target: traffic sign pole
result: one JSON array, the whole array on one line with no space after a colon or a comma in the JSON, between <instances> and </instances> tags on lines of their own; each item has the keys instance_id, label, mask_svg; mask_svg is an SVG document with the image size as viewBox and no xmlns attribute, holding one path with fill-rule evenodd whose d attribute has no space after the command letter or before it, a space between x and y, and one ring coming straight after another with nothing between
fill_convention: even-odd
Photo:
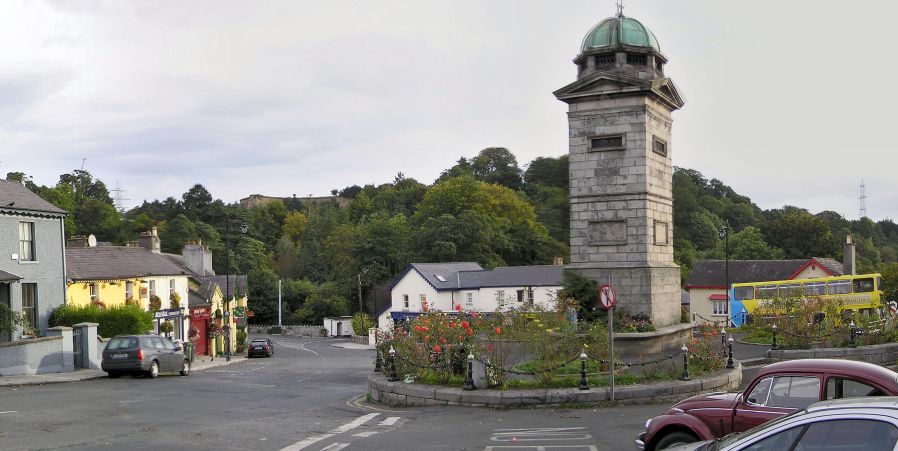
<instances>
[{"instance_id":1,"label":"traffic sign pole","mask_svg":"<svg viewBox=\"0 0 898 451\"><path fill-rule=\"evenodd\" d=\"M611 294L611 301L607 311L609 351L610 386L609 393L610 399L610 403L613 407L615 400L614 392L615 380L615 369L614 346L613 316L614 312L614 305L616 301L616 294L613 289L613 276L609 273L608 290Z\"/></svg>"}]
</instances>

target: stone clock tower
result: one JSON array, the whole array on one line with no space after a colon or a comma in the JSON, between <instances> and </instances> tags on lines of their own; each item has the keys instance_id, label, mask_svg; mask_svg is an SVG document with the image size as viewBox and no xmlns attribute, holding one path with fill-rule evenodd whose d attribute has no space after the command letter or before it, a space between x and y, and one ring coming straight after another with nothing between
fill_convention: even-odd
<instances>
[{"instance_id":1,"label":"stone clock tower","mask_svg":"<svg viewBox=\"0 0 898 451\"><path fill-rule=\"evenodd\" d=\"M579 55L574 59L577 69L577 80L553 93L558 99L568 104L570 177L570 235L571 263L566 267L602 284L612 275L621 307L632 313L642 312L650 316L656 328L680 323L680 268L673 262L672 223L672 113L685 103L672 81L664 75L665 58L653 33L639 22L618 12L618 16L605 19L590 30L583 40Z\"/></svg>"}]
</instances>

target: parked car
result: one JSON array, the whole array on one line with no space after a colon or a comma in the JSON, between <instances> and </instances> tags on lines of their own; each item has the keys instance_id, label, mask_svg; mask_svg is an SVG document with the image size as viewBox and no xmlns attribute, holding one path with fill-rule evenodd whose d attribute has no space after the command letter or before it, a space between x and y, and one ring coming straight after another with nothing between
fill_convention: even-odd
<instances>
[{"instance_id":1,"label":"parked car","mask_svg":"<svg viewBox=\"0 0 898 451\"><path fill-rule=\"evenodd\" d=\"M818 401L852 397L898 395L898 373L874 364L856 361L829 359L804 359L775 363L761 368L743 393L714 393L690 397L674 405L664 414L648 420L645 431L639 435L635 443L637 448L651 451L663 449L676 445L721 437L734 432L741 432L771 420L785 416Z\"/></svg>"},{"instance_id":2,"label":"parked car","mask_svg":"<svg viewBox=\"0 0 898 451\"><path fill-rule=\"evenodd\" d=\"M776 451L785 450L808 451L826 450L851 451L895 451L898 440L898 397L878 397L874 398L851 398L819 402L797 412L763 424L745 432L732 434L724 438L682 445L668 449L679 451Z\"/></svg>"},{"instance_id":3,"label":"parked car","mask_svg":"<svg viewBox=\"0 0 898 451\"><path fill-rule=\"evenodd\" d=\"M266 338L258 338L252 340L249 345L247 349L247 355L249 359L257 355L263 355L270 358L273 354L273 345L270 339Z\"/></svg>"},{"instance_id":4,"label":"parked car","mask_svg":"<svg viewBox=\"0 0 898 451\"><path fill-rule=\"evenodd\" d=\"M130 336L118 336L111 339L102 353L102 370L108 373L109 378L117 378L124 374L144 374L151 378L156 378L161 372L179 372L183 377L190 374L190 362L181 349L165 337L154 335L132 335Z\"/></svg>"}]
</instances>

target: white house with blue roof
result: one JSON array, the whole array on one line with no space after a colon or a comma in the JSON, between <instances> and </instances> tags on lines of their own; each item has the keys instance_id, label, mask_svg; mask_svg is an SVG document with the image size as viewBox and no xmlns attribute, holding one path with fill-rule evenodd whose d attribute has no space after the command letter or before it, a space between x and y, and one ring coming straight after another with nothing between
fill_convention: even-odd
<instances>
[{"instance_id":1,"label":"white house with blue roof","mask_svg":"<svg viewBox=\"0 0 898 451\"><path fill-rule=\"evenodd\" d=\"M395 321L420 315L425 309L454 312L459 304L463 310L485 312L537 306L548 309L555 307L556 294L563 286L563 266L532 266L498 267L488 271L475 262L453 262L449 263L411 263L390 285L391 302L377 310L378 328L389 329Z\"/></svg>"}]
</instances>

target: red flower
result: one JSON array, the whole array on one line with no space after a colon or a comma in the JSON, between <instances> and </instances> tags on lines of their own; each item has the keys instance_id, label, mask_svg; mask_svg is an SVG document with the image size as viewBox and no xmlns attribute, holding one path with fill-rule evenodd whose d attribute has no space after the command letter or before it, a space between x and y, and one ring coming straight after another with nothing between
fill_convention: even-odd
<instances>
[{"instance_id":1,"label":"red flower","mask_svg":"<svg viewBox=\"0 0 898 451\"><path fill-rule=\"evenodd\" d=\"M462 327L466 329L468 329L470 326L468 322L466 321L462 321L461 324Z\"/></svg>"},{"instance_id":2,"label":"red flower","mask_svg":"<svg viewBox=\"0 0 898 451\"><path fill-rule=\"evenodd\" d=\"M424 341L430 341L430 336L424 336Z\"/></svg>"},{"instance_id":3,"label":"red flower","mask_svg":"<svg viewBox=\"0 0 898 451\"><path fill-rule=\"evenodd\" d=\"M496 327L495 330L496 335L501 334L501 329L500 327Z\"/></svg>"},{"instance_id":4,"label":"red flower","mask_svg":"<svg viewBox=\"0 0 898 451\"><path fill-rule=\"evenodd\" d=\"M457 311L461 311L462 308L460 304L456 304L455 309Z\"/></svg>"},{"instance_id":5,"label":"red flower","mask_svg":"<svg viewBox=\"0 0 898 451\"><path fill-rule=\"evenodd\" d=\"M456 327L456 323L454 322L450 322L449 325L450 328L454 328Z\"/></svg>"},{"instance_id":6,"label":"red flower","mask_svg":"<svg viewBox=\"0 0 898 451\"><path fill-rule=\"evenodd\" d=\"M433 348L433 351L436 353L440 353L442 350L440 346L439 345L435 345Z\"/></svg>"},{"instance_id":7,"label":"red flower","mask_svg":"<svg viewBox=\"0 0 898 451\"><path fill-rule=\"evenodd\" d=\"M473 335L473 330L469 328L467 328L466 331L466 335L469 336Z\"/></svg>"},{"instance_id":8,"label":"red flower","mask_svg":"<svg viewBox=\"0 0 898 451\"><path fill-rule=\"evenodd\" d=\"M442 344L446 344L447 342L447 341L444 337L440 337L439 340Z\"/></svg>"}]
</instances>

